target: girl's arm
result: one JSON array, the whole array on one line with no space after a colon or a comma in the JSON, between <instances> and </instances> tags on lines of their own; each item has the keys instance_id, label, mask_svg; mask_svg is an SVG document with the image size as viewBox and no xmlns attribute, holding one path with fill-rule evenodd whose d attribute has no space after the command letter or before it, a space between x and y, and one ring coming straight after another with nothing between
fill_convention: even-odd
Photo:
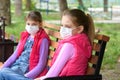
<instances>
[{"instance_id":1,"label":"girl's arm","mask_svg":"<svg viewBox=\"0 0 120 80\"><path fill-rule=\"evenodd\" d=\"M29 72L25 74L26 77L33 78L33 79L39 75L37 74L40 74L43 70L46 65L48 54L49 44L47 39L45 39L47 38L43 39L41 43L42 43L39 51L40 56L39 61L36 67Z\"/></svg>"},{"instance_id":2,"label":"girl's arm","mask_svg":"<svg viewBox=\"0 0 120 80\"><path fill-rule=\"evenodd\" d=\"M17 56L18 46L19 48L20 43L19 41L19 43L16 48L16 49L12 55L7 59L5 63L4 63L2 68L7 67L8 67L16 60Z\"/></svg>"},{"instance_id":3,"label":"girl's arm","mask_svg":"<svg viewBox=\"0 0 120 80\"><path fill-rule=\"evenodd\" d=\"M48 77L54 77L58 76L61 71L65 65L70 59L73 55L74 51L74 49L73 45L69 43L65 43L62 48L55 62L50 69L46 75L40 78L40 80L42 80Z\"/></svg>"}]
</instances>

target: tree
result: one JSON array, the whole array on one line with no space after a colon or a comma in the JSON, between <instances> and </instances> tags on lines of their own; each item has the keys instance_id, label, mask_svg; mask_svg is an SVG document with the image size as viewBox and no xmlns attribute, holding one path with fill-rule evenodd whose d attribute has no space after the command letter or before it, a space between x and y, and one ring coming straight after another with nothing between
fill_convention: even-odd
<instances>
[{"instance_id":1,"label":"tree","mask_svg":"<svg viewBox=\"0 0 120 80\"><path fill-rule=\"evenodd\" d=\"M104 0L104 12L108 12L108 0Z\"/></svg>"},{"instance_id":2,"label":"tree","mask_svg":"<svg viewBox=\"0 0 120 80\"><path fill-rule=\"evenodd\" d=\"M78 8L82 10L85 10L85 8L82 0L78 0L79 5Z\"/></svg>"},{"instance_id":3,"label":"tree","mask_svg":"<svg viewBox=\"0 0 120 80\"><path fill-rule=\"evenodd\" d=\"M59 2L59 8L61 16L64 10L68 9L67 2L67 0L58 0Z\"/></svg>"},{"instance_id":4,"label":"tree","mask_svg":"<svg viewBox=\"0 0 120 80\"><path fill-rule=\"evenodd\" d=\"M31 10L31 0L26 0L26 4L25 2L26 8L27 10Z\"/></svg>"},{"instance_id":5,"label":"tree","mask_svg":"<svg viewBox=\"0 0 120 80\"><path fill-rule=\"evenodd\" d=\"M7 25L11 24L11 18L10 14L11 16L10 7L10 0L0 0L0 16L2 16L6 18L6 24L9 24Z\"/></svg>"},{"instance_id":6,"label":"tree","mask_svg":"<svg viewBox=\"0 0 120 80\"><path fill-rule=\"evenodd\" d=\"M22 14L22 0L15 0L15 15L17 16L21 16Z\"/></svg>"}]
</instances>

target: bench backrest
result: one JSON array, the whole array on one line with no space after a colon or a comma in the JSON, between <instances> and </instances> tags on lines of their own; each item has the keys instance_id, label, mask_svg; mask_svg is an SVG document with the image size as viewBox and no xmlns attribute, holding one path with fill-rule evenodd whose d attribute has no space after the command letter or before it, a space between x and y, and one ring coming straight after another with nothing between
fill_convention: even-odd
<instances>
[{"instance_id":1,"label":"bench backrest","mask_svg":"<svg viewBox=\"0 0 120 80\"><path fill-rule=\"evenodd\" d=\"M92 56L91 57L88 63L89 64L86 75L99 75L100 73L101 66L104 54L104 52L106 47L106 43L109 41L109 37L104 35L96 34L95 37L93 44ZM49 51L50 51L48 61L48 68L50 65L50 63L54 54L54 52L58 44L58 40L60 39L60 34L59 33L60 27L56 25L47 23L44 22L43 25L45 30L50 37L51 41L51 45Z\"/></svg>"}]
</instances>

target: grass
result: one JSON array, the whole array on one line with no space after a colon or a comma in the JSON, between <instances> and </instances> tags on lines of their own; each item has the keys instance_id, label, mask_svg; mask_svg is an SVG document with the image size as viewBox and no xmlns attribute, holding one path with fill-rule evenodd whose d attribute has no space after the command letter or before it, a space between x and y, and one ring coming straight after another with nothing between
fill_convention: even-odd
<instances>
[{"instance_id":1,"label":"grass","mask_svg":"<svg viewBox=\"0 0 120 80\"><path fill-rule=\"evenodd\" d=\"M120 41L120 33L119 29L120 31L120 26L119 26L120 24L110 24L98 23L100 24L96 23L95 22L95 27L96 29L100 29L100 33L103 34L108 35L110 37L110 41L108 42L107 47L105 51L105 55L103 60L102 69L114 69L117 62L119 55L120 57L120 51L119 53L120 49L119 44L120 43L119 39ZM6 27L6 31L7 33L15 35L17 39L18 37L18 40L20 36L20 32L24 30L25 25L25 21L24 19L26 14L23 14L22 17L17 17L13 15L15 14L12 14L12 22L14 22L10 25ZM59 14L55 12L51 12L48 14L47 15L45 11L42 11L43 20L58 20L60 19L60 15Z\"/></svg>"},{"instance_id":2,"label":"grass","mask_svg":"<svg viewBox=\"0 0 120 80\"><path fill-rule=\"evenodd\" d=\"M120 27L119 25L120 25L120 24L102 24L104 23L100 24L95 24L96 28L98 28L102 31L99 33L107 35L110 37L110 41L108 42L107 47L105 51L105 55L103 61L102 68L104 69L105 68L110 69L114 69L116 64L118 60L119 55L120 57L120 51L119 53L120 49L119 45L120 41L119 42L120 36L119 38L120 32L119 33Z\"/></svg>"}]
</instances>

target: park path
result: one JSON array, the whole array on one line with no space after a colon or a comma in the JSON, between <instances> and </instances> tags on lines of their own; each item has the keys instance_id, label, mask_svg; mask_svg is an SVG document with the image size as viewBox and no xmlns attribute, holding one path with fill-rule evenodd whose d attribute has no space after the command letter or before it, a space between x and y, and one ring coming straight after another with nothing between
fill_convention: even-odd
<instances>
[{"instance_id":1,"label":"park path","mask_svg":"<svg viewBox=\"0 0 120 80\"><path fill-rule=\"evenodd\" d=\"M120 62L117 62L116 66L115 64L115 69L109 70L106 69L102 70L101 69L101 73L103 78L102 80L120 80Z\"/></svg>"}]
</instances>

